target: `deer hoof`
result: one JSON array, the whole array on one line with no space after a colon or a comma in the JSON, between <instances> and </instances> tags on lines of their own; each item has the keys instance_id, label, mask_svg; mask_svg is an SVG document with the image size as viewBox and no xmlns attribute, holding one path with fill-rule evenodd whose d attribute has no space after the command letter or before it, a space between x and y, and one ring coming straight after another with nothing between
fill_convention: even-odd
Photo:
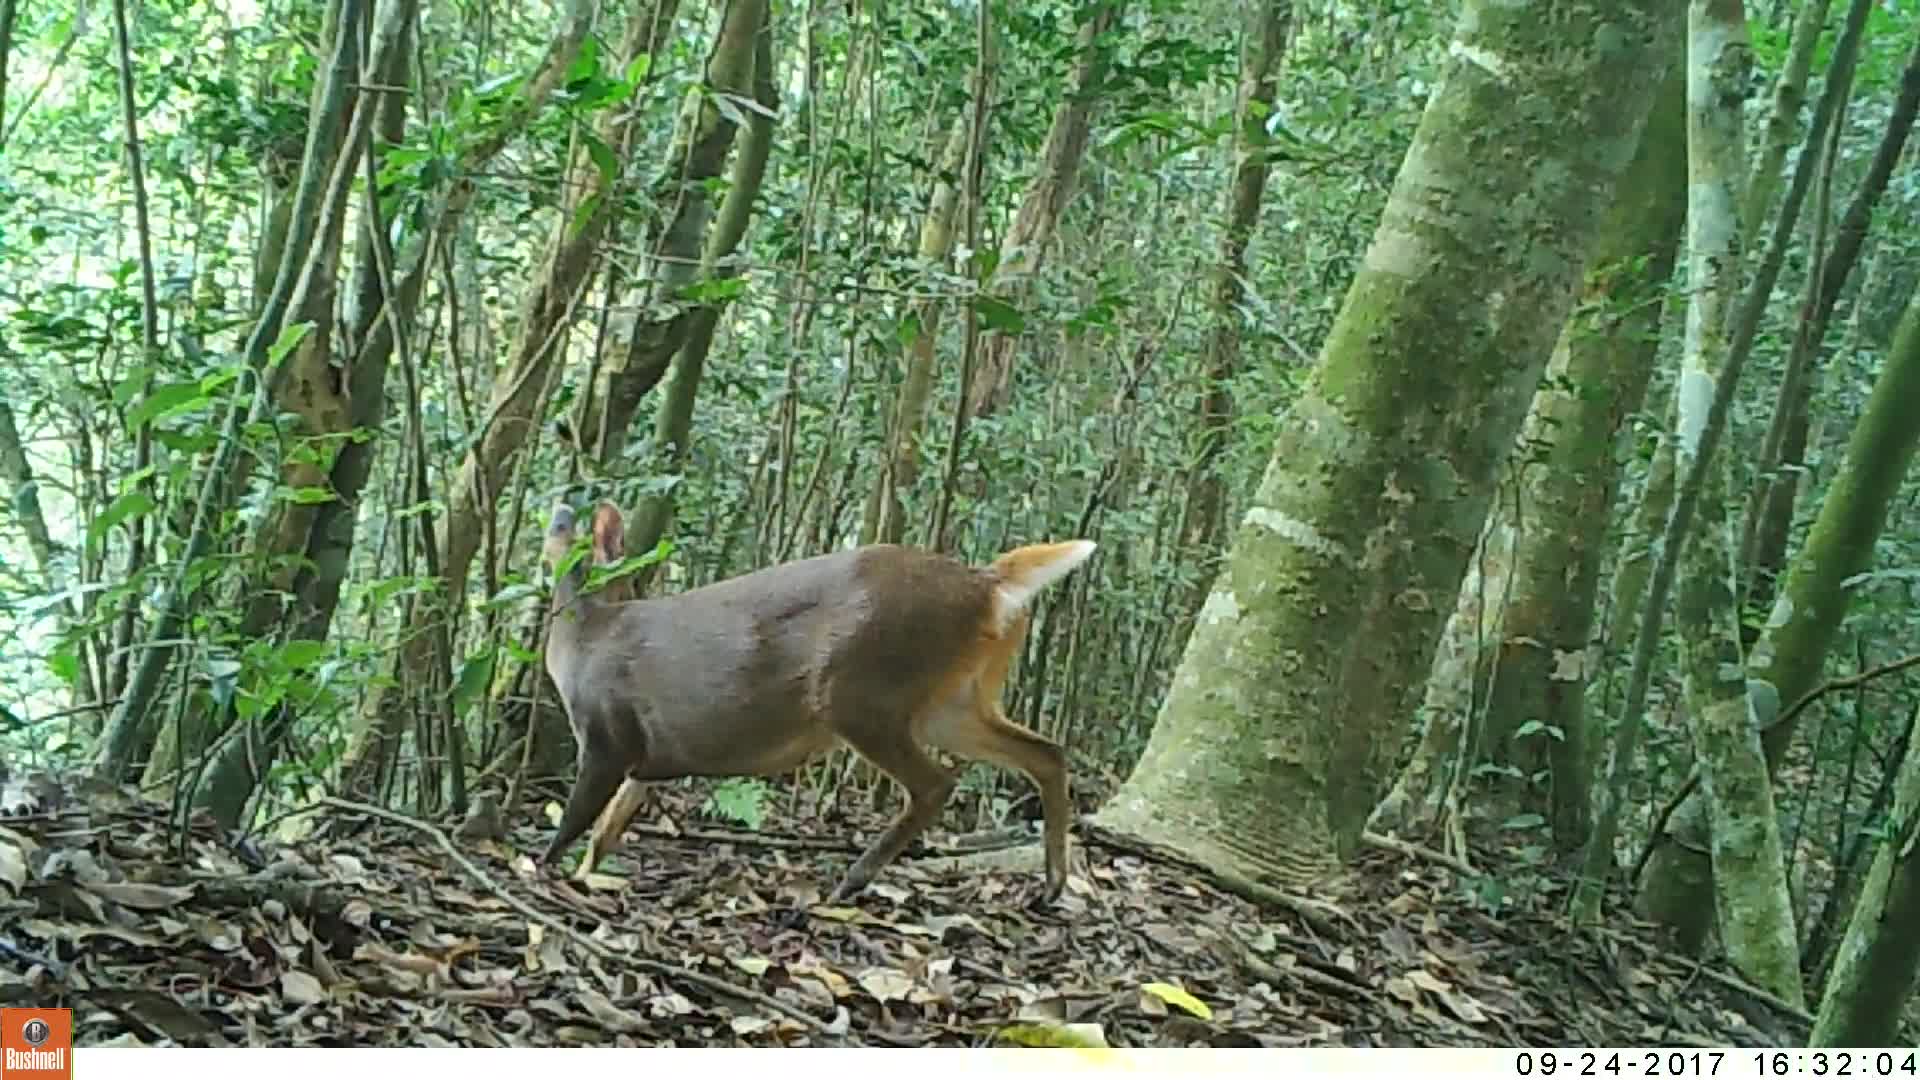
<instances>
[{"instance_id":1,"label":"deer hoof","mask_svg":"<svg viewBox=\"0 0 1920 1080\"><path fill-rule=\"evenodd\" d=\"M1028 892L1024 907L1031 911L1040 912L1055 909L1064 891L1064 882L1056 883L1050 880L1032 887Z\"/></svg>"}]
</instances>

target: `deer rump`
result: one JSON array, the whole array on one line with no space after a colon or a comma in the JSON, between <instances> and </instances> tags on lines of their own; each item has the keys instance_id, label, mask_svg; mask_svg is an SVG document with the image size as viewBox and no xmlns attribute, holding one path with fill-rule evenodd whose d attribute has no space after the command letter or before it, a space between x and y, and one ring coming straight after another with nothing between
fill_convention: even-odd
<instances>
[{"instance_id":1,"label":"deer rump","mask_svg":"<svg viewBox=\"0 0 1920 1080\"><path fill-rule=\"evenodd\" d=\"M1091 557L1091 541L1016 548L986 567L972 567L932 552L895 545L874 545L778 565L677 595L619 603L578 595L582 566L557 586L546 659L576 736L579 771L557 832L541 861L554 861L598 814L580 874L590 872L612 849L642 800L641 782L691 776L775 775L789 770L843 742L903 786L909 799L899 816L850 868L830 899L850 898L940 815L955 778L926 752L926 745L1025 772L1041 790L1049 899L1064 886L1068 806L1066 757L1056 744L1007 719L998 704L1005 676L1027 628L1027 603L1035 593ZM594 562L618 561L622 526L617 510L602 504L594 517ZM572 514L557 510L547 549L553 562L572 545Z\"/></svg>"}]
</instances>

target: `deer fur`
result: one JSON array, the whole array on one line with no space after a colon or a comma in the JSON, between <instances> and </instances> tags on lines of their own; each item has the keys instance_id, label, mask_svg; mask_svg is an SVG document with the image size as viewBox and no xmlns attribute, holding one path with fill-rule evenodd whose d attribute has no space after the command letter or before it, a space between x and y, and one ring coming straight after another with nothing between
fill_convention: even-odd
<instances>
[{"instance_id":1,"label":"deer fur","mask_svg":"<svg viewBox=\"0 0 1920 1080\"><path fill-rule=\"evenodd\" d=\"M614 846L640 806L643 782L690 776L769 776L789 771L837 744L847 745L906 789L906 807L852 865L828 898L837 903L854 896L940 816L956 778L926 751L927 746L1024 772L1039 787L1044 817L1045 898L1056 898L1065 884L1070 807L1067 760L1059 745L1006 718L998 702L1009 667L1027 629L1031 597L1087 560L1096 548L1089 540L1016 547L983 568L905 545L871 545L773 566L676 595L629 601L582 594L587 559L582 558L556 581L545 658L576 737L578 772L558 827L540 862L549 865L593 823L580 875L593 871ZM624 557L624 524L616 507L601 503L591 517L591 562L605 566ZM555 508L544 554L558 568L575 546L575 513L564 505Z\"/></svg>"}]
</instances>

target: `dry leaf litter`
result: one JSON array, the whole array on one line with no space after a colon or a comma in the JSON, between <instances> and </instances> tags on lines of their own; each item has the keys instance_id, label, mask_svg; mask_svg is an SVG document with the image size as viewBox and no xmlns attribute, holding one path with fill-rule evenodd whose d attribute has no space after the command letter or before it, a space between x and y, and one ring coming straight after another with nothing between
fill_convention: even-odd
<instances>
[{"instance_id":1,"label":"dry leaf litter","mask_svg":"<svg viewBox=\"0 0 1920 1080\"><path fill-rule=\"evenodd\" d=\"M0 1004L72 1007L78 1045L296 1046L795 1045L1425 1046L1793 1045L1806 1036L1805 1018L1723 973L1674 956L1650 929L1616 913L1603 929L1574 931L1556 916L1551 889L1529 906L1487 904L1483 885L1443 860L1378 849L1364 855L1340 904L1249 902L1192 868L1087 827L1076 829L1071 887L1051 909L1032 906L1034 873L961 869L912 855L955 851L930 840L883 872L855 907L824 907L819 900L885 816L800 822L806 833L726 830L700 818L698 788L660 786L618 853L584 884L531 865L550 828L531 799L500 838L332 805L322 808L330 828L291 845L228 834L203 817L175 829L167 808L122 789L37 775L8 779L0 796Z\"/></svg>"}]
</instances>

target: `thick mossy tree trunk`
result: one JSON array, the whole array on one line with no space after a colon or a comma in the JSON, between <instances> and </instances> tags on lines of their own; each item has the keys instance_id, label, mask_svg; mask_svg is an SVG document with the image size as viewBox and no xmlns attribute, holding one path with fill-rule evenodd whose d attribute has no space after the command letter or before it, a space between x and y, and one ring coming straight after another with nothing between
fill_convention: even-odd
<instances>
[{"instance_id":1,"label":"thick mossy tree trunk","mask_svg":"<svg viewBox=\"0 0 1920 1080\"><path fill-rule=\"evenodd\" d=\"M1614 186L1634 153L1655 92L1676 52L1680 12L1650 0L1594 7L1470 0L1454 34L1447 65L1403 163L1379 227L1304 392L1234 533L1225 565L1200 613L1143 758L1099 819L1106 826L1179 849L1225 873L1295 885L1326 877L1356 848L1430 664L1434 644L1488 511L1496 470L1509 451L1571 303Z\"/></svg>"},{"instance_id":2,"label":"thick mossy tree trunk","mask_svg":"<svg viewBox=\"0 0 1920 1080\"><path fill-rule=\"evenodd\" d=\"M1685 69L1675 62L1649 116L1636 158L1621 182L1587 274L1577 316L1567 322L1509 462L1519 475L1517 499L1500 498L1442 640L1423 702L1427 728L1419 749L1374 817L1376 826L1411 835L1440 831L1463 856L1465 830L1460 820L1461 764L1486 759L1503 768L1481 816L1501 819L1532 813L1551 826L1555 848L1570 853L1586 840L1592 766L1585 716L1586 685L1598 662L1591 642L1604 533L1593 524L1608 519L1620 484L1620 442L1628 419L1640 408L1654 367L1665 296L1686 214Z\"/></svg>"},{"instance_id":3,"label":"thick mossy tree trunk","mask_svg":"<svg viewBox=\"0 0 1920 1080\"><path fill-rule=\"evenodd\" d=\"M1729 363L1731 319L1740 293L1739 196L1744 188L1741 122L1750 58L1744 12L1740 0L1694 0L1689 9L1688 91L1689 203L1687 230L1690 293L1683 368L1679 383L1676 468L1683 476L1704 468L1697 530L1686 542L1675 606L1686 705L1704 792L1712 814L1711 859L1717 880L1716 911L1723 940L1734 965L1757 984L1797 1006L1803 1000L1792 906L1781 857L1781 842L1765 762L1742 668L1730 533L1728 457L1705 442L1711 405L1722 382L1738 375Z\"/></svg>"},{"instance_id":4,"label":"thick mossy tree trunk","mask_svg":"<svg viewBox=\"0 0 1920 1080\"><path fill-rule=\"evenodd\" d=\"M1920 963L1920 857L1920 739L1912 739L1900 772L1892 812L1874 836L1877 850L1838 953L1807 1045L1811 1046L1894 1046L1903 1013L1911 999Z\"/></svg>"}]
</instances>

